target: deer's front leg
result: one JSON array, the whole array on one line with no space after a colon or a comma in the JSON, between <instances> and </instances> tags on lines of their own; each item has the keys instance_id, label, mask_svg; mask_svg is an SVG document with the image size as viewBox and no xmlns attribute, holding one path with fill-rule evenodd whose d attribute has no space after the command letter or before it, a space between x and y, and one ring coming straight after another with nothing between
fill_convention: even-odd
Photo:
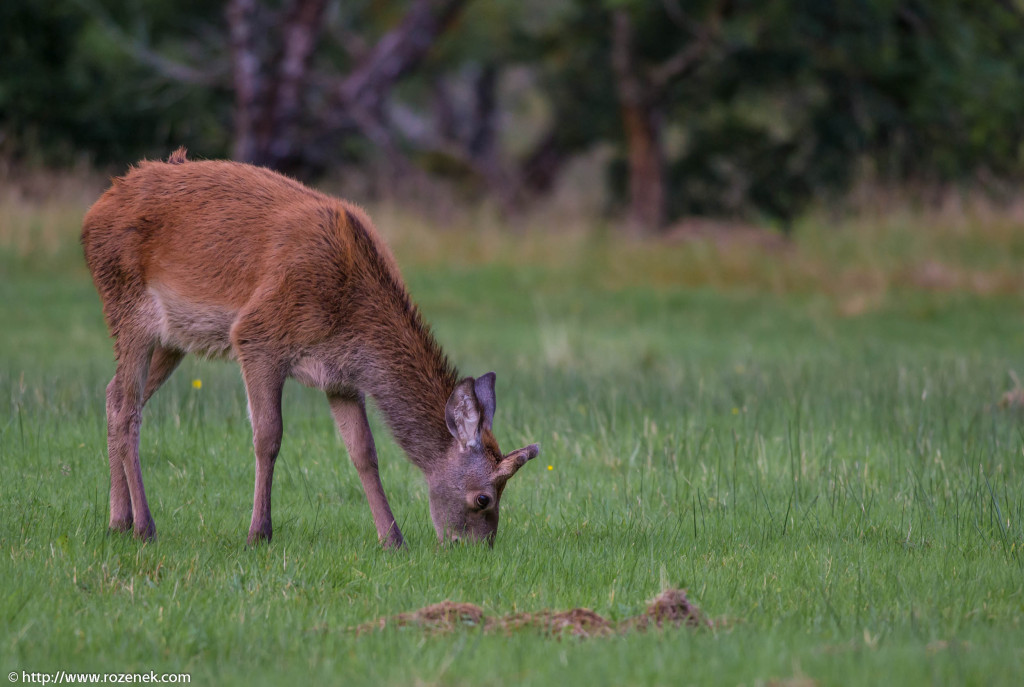
<instances>
[{"instance_id":1,"label":"deer's front leg","mask_svg":"<svg viewBox=\"0 0 1024 687\"><path fill-rule=\"evenodd\" d=\"M331 411L360 479L370 507L379 539L388 548L398 548L404 544L402 535L393 515L379 478L378 463L375 446L368 422L363 398L328 394Z\"/></svg>"},{"instance_id":2,"label":"deer's front leg","mask_svg":"<svg viewBox=\"0 0 1024 687\"><path fill-rule=\"evenodd\" d=\"M241 364L247 393L250 417L253 429L253 439L256 463L253 512L248 538L249 546L270 541L272 537L271 494L274 466L279 452L283 430L281 411L281 404L284 376L277 364L246 360Z\"/></svg>"}]
</instances>

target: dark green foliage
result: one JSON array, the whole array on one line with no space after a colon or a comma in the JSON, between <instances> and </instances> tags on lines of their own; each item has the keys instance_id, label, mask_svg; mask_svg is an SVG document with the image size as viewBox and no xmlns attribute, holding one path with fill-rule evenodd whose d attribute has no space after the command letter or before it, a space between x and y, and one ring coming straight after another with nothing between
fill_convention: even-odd
<instances>
[{"instance_id":1,"label":"dark green foliage","mask_svg":"<svg viewBox=\"0 0 1024 687\"><path fill-rule=\"evenodd\" d=\"M657 69L708 30L715 38L698 67L652 91L652 107L660 127L668 219L689 214L747 215L790 220L817 194L843 191L866 168L883 180L951 182L989 178L1017 179L1024 171L1024 12L1019 3L958 0L796 0L712 2L563 0L516 2L495 0L470 4L418 70L405 79L395 96L429 123L436 82L452 75L456 84L485 67L502 74L512 67L525 67L545 104L547 125L521 121L522 113L503 113L501 140L527 141L515 150L499 150L505 170L543 170L544 179L520 179L522 185L544 191L566 158L607 142L618 151L609 169L612 189L625 194L626 141L611 61L611 12L627 11L634 26L638 69ZM57 0L45 3L17 0L0 6L0 150L12 156L35 156L49 163L66 163L84 155L96 161L125 163L143 155L163 155L180 143L206 157L230 154L232 134L232 77L223 5L198 1ZM331 4L313 65L318 75L303 101L303 163L313 172L338 161L360 162L380 154L380 147L348 132L316 130L331 102L323 93L322 77L347 73L372 43L399 20L411 2ZM261 9L259 30L270 60L282 3L269 1ZM436 160L438 148L392 134L413 160Z\"/></svg>"},{"instance_id":2,"label":"dark green foliage","mask_svg":"<svg viewBox=\"0 0 1024 687\"><path fill-rule=\"evenodd\" d=\"M188 35L218 19L219 8L201 2L159 3L56 1L43 3L18 0L0 6L0 44L4 45L0 67L0 144L8 155L33 157L47 163L68 163L83 156L100 163L126 162L143 155L163 156L176 145L187 144L199 153L222 156L227 150L230 94L216 82L215 70L198 76L206 82L194 85L167 78L138 57L139 50L148 50L170 59L179 47L170 37Z\"/></svg>"},{"instance_id":3,"label":"dark green foliage","mask_svg":"<svg viewBox=\"0 0 1024 687\"><path fill-rule=\"evenodd\" d=\"M1024 43L1018 39L1024 29L1024 13L1009 3L974 3L951 0L924 3L863 0L825 3L802 0L767 3L733 2L723 16L718 48L694 74L673 84L661 102L666 133L684 141L668 159L669 215L758 213L786 220L800 211L815 192L844 189L865 163L883 179L959 182L985 171L1001 177L1020 177L1024 169ZM634 3L634 16L644 61L654 65L691 38L664 10L672 3ZM565 75L569 87L583 76L578 72ZM692 21L702 21L696 9ZM615 137L611 127L604 136Z\"/></svg>"}]
</instances>

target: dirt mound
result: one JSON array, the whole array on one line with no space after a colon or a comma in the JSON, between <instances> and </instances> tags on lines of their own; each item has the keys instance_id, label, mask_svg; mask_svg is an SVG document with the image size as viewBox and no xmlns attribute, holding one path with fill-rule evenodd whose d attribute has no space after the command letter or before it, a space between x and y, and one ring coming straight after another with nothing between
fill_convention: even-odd
<instances>
[{"instance_id":1,"label":"dirt mound","mask_svg":"<svg viewBox=\"0 0 1024 687\"><path fill-rule=\"evenodd\" d=\"M645 613L627 621L635 624L638 629L645 629L651 625L660 628L664 626L677 627L682 624L692 627L710 627L711 623L694 604L689 601L684 590L668 589L657 596L646 609Z\"/></svg>"},{"instance_id":2,"label":"dirt mound","mask_svg":"<svg viewBox=\"0 0 1024 687\"><path fill-rule=\"evenodd\" d=\"M508 632L524 628L538 629L548 634L558 634L567 633L573 636L586 637L610 634L614 628L606 619L592 610L584 608L576 608L571 610L556 612L546 610L534 613L522 613L491 619L484 628L488 630L502 630Z\"/></svg>"},{"instance_id":3,"label":"dirt mound","mask_svg":"<svg viewBox=\"0 0 1024 687\"><path fill-rule=\"evenodd\" d=\"M484 614L481 608L473 604L452 602L447 600L436 604L430 605L413 612L402 613L391 617L383 617L355 628L357 634L373 630L381 630L390 625L402 627L412 625L418 626L431 631L440 632L449 632L463 626L479 626L483 622Z\"/></svg>"},{"instance_id":4,"label":"dirt mound","mask_svg":"<svg viewBox=\"0 0 1024 687\"><path fill-rule=\"evenodd\" d=\"M642 631L650 628L709 627L713 625L687 597L685 590L670 589L661 593L649 604L644 613L614 624L590 609L578 608L562 611L543 610L531 613L521 613L488 618L480 607L473 604L445 601L410 612L380 618L353 628L357 634L382 629L389 626L416 626L432 633L447 633L462 627L481 627L488 632L496 631L508 633L524 629L538 630L551 635L567 634L577 637L606 636L617 632Z\"/></svg>"}]
</instances>

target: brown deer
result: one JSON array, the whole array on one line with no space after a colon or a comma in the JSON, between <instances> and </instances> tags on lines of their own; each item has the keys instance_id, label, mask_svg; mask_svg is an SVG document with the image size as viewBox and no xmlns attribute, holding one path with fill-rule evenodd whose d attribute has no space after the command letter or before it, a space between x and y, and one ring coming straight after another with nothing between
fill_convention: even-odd
<instances>
[{"instance_id":1,"label":"brown deer","mask_svg":"<svg viewBox=\"0 0 1024 687\"><path fill-rule=\"evenodd\" d=\"M288 376L326 393L333 416L362 483L380 540L387 546L400 547L404 541L380 482L376 450L363 403L366 394L374 399L407 457L423 471L429 488L430 512L439 540L495 540L501 495L509 478L540 451L536 444L502 455L492 432L495 404L495 373L460 379L410 299L393 257L363 210L266 169L228 161L188 161L180 148L165 162L144 161L114 182L85 215L81 240L114 345L117 369L106 393L110 484L110 528L149 540L156 532L146 498L138 456L142 407L188 353L238 360L247 394L256 460L254 503L248 543L271 540L271 485L282 436L281 391Z\"/></svg>"}]
</instances>

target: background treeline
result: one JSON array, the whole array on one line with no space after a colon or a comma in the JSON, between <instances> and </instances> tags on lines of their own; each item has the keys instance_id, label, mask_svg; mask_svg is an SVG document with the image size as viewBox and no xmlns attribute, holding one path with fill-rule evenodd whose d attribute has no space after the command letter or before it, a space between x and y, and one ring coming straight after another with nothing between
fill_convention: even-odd
<instances>
[{"instance_id":1,"label":"background treeline","mask_svg":"<svg viewBox=\"0 0 1024 687\"><path fill-rule=\"evenodd\" d=\"M550 192L574 159L599 165L610 194L636 230L657 230L682 215L756 217L785 223L820 194L840 193L863 175L882 183L970 183L999 191L1024 176L1024 3L1019 0L693 0L228 0L9 0L0 4L0 153L9 159L55 164L123 164L141 156L160 157L184 143L195 157L236 157L308 178L344 169L375 170L375 184L388 185L420 176L451 179L459 188L512 210Z\"/></svg>"}]
</instances>

